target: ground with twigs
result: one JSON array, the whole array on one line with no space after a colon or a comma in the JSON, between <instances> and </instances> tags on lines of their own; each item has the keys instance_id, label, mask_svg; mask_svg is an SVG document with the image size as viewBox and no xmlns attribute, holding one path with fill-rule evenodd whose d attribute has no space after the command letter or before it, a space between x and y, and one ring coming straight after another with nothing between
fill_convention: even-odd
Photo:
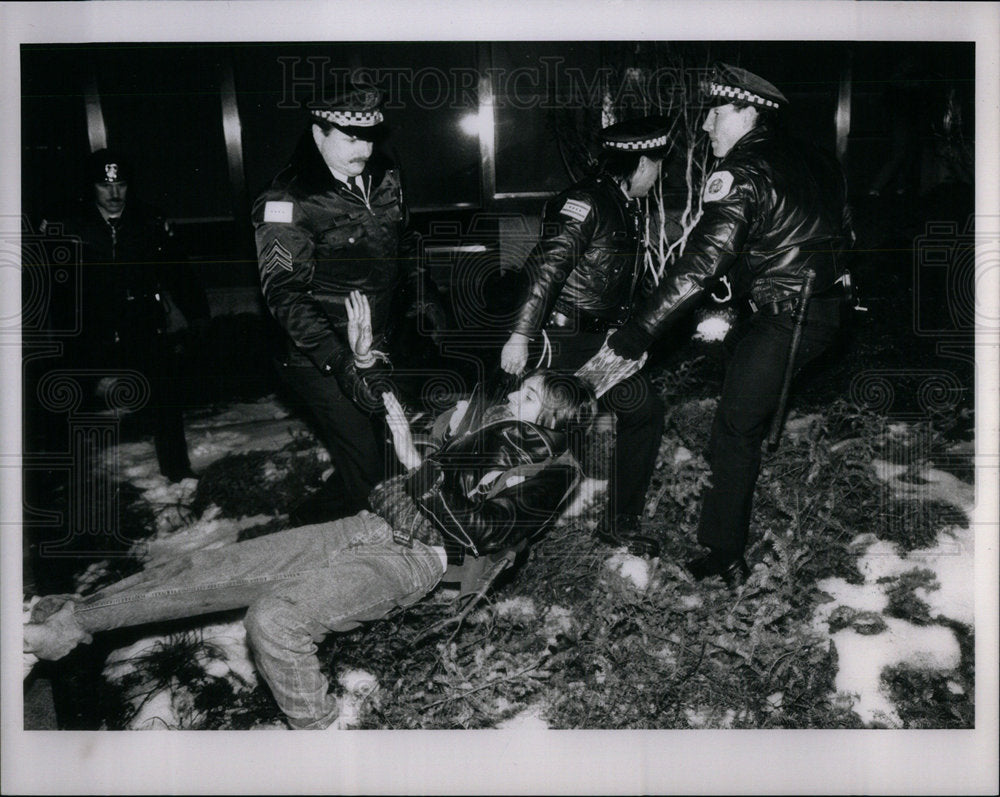
<instances>
[{"instance_id":1,"label":"ground with twigs","mask_svg":"<svg viewBox=\"0 0 1000 797\"><path fill-rule=\"evenodd\" d=\"M856 266L869 312L860 316L849 343L802 376L779 449L765 456L756 495L747 559L754 569L747 583L733 592L718 579L693 583L681 564L696 552L695 527L708 469L704 454L722 374L720 344L699 338L660 348L649 369L668 406L667 427L643 522L664 546L658 560L639 559L599 542L592 532L600 511L601 482L589 481L586 496L473 606L444 586L411 608L324 642L319 650L334 691L343 698L345 728L973 728L975 683L973 595L974 421L971 360L941 354L933 337L914 336L912 318L918 303L909 248L870 231L872 243ZM155 560L206 545L222 545L288 528L288 511L329 470L325 454L307 429L268 395L256 401L213 405L190 416L188 436L197 479L169 486L158 474L148 438L119 447L120 497L130 548L117 558L81 563L74 575L75 588L87 592ZM281 713L253 668L238 612L103 635L60 667L45 669L77 703L68 728L285 728Z\"/></svg>"}]
</instances>

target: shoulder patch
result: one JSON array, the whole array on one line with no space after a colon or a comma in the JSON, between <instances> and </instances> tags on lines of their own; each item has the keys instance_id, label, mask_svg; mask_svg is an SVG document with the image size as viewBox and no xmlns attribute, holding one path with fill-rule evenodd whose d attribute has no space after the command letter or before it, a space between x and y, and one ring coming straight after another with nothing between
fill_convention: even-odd
<instances>
[{"instance_id":1,"label":"shoulder patch","mask_svg":"<svg viewBox=\"0 0 1000 797\"><path fill-rule=\"evenodd\" d=\"M591 209L591 205L585 201L573 199L567 199L559 214L567 216L581 222L585 220Z\"/></svg>"},{"instance_id":2,"label":"shoulder patch","mask_svg":"<svg viewBox=\"0 0 1000 797\"><path fill-rule=\"evenodd\" d=\"M731 172L723 170L711 173L706 180L702 198L704 202L709 202L719 200L725 198L729 194L733 184L734 178Z\"/></svg>"},{"instance_id":3,"label":"shoulder patch","mask_svg":"<svg viewBox=\"0 0 1000 797\"><path fill-rule=\"evenodd\" d=\"M267 201L265 204L263 222L287 223L292 223L293 219L293 203L285 201Z\"/></svg>"}]
</instances>

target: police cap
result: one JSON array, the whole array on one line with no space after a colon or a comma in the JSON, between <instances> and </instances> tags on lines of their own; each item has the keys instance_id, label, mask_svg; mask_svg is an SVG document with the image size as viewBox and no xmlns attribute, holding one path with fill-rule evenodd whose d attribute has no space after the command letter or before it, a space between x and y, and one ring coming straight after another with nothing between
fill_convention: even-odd
<instances>
[{"instance_id":1,"label":"police cap","mask_svg":"<svg viewBox=\"0 0 1000 797\"><path fill-rule=\"evenodd\" d=\"M724 104L739 101L761 108L778 109L790 102L774 85L748 70L718 62L706 87L706 93L719 104Z\"/></svg>"},{"instance_id":2,"label":"police cap","mask_svg":"<svg viewBox=\"0 0 1000 797\"><path fill-rule=\"evenodd\" d=\"M87 169L88 178L92 183L115 184L127 182L130 176L130 169L120 154L110 149L102 149L92 153L89 157Z\"/></svg>"},{"instance_id":3,"label":"police cap","mask_svg":"<svg viewBox=\"0 0 1000 797\"><path fill-rule=\"evenodd\" d=\"M672 146L669 121L663 116L648 116L620 122L603 129L601 133L602 144L605 150L628 152L636 152L652 157L663 157Z\"/></svg>"},{"instance_id":4,"label":"police cap","mask_svg":"<svg viewBox=\"0 0 1000 797\"><path fill-rule=\"evenodd\" d=\"M362 138L374 138L382 132L381 126L384 120L381 110L382 100L382 92L374 86L361 83L347 83L327 99L311 109L313 120L327 123L349 134Z\"/></svg>"}]
</instances>

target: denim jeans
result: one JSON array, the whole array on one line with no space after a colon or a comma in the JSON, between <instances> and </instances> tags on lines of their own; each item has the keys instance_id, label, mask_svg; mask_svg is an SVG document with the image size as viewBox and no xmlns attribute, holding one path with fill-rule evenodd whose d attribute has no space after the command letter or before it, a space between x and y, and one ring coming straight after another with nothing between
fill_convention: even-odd
<instances>
[{"instance_id":1,"label":"denim jeans","mask_svg":"<svg viewBox=\"0 0 1000 797\"><path fill-rule=\"evenodd\" d=\"M328 692L328 681L320 670L316 644L331 631L346 631L381 617L394 608L411 605L437 586L446 567L437 551L415 540L411 549L393 543L391 527L383 519L366 511L346 519L293 529L212 550L198 551L150 568L102 590L78 604L74 615L85 631L92 632L249 606L244 622L256 663L293 728L314 729L328 727L337 717L336 701Z\"/></svg>"}]
</instances>

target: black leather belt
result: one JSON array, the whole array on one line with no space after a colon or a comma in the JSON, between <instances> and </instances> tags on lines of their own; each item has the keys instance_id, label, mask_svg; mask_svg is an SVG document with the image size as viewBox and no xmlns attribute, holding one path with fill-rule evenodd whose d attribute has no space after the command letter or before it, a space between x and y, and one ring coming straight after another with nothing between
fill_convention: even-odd
<instances>
[{"instance_id":1,"label":"black leather belt","mask_svg":"<svg viewBox=\"0 0 1000 797\"><path fill-rule=\"evenodd\" d=\"M578 313L574 316L568 316L558 311L554 311L546 324L546 328L569 329L589 333L602 334L613 328L618 328L620 324L581 313Z\"/></svg>"},{"instance_id":2,"label":"black leather belt","mask_svg":"<svg viewBox=\"0 0 1000 797\"><path fill-rule=\"evenodd\" d=\"M785 312L793 312L798 307L799 295L793 295L781 300L759 304L750 297L746 298L752 313L762 312L769 315L775 316ZM842 286L837 282L820 292L811 294L810 302L834 299L839 299L843 298Z\"/></svg>"}]
</instances>

